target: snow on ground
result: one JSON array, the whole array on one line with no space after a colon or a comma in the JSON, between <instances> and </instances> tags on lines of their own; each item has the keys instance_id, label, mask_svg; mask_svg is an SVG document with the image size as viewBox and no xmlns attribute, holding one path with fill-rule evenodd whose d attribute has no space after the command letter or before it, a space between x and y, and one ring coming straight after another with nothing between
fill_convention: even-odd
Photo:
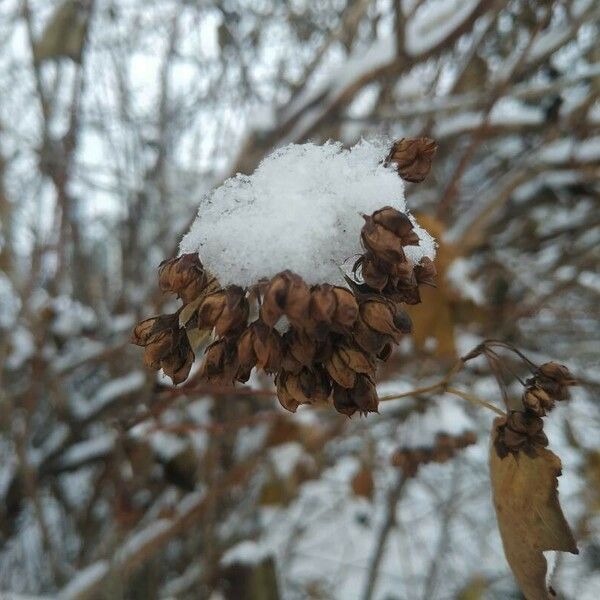
<instances>
[{"instance_id":1,"label":"snow on ground","mask_svg":"<svg viewBox=\"0 0 600 600\"><path fill-rule=\"evenodd\" d=\"M387 152L388 144L362 141L350 149L344 149L340 143L289 145L279 149L265 159L251 176L236 175L201 200L198 216L189 233L182 239L180 253L198 252L203 264L225 285L233 283L245 286L253 284L263 277L270 277L285 269L290 269L300 275L309 283L343 283L343 274L339 267L361 254L360 231L364 222L360 214L369 214L387 204L406 212L403 182L392 168L386 168L381 163ZM416 262L424 256L434 258L435 242L428 233L416 226L421 242L420 246L406 247L408 258Z\"/></svg>"}]
</instances>

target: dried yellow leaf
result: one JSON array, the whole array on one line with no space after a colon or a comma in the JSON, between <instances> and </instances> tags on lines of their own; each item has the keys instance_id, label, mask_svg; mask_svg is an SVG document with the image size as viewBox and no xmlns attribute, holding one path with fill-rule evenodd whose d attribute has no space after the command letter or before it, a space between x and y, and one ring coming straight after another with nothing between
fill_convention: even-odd
<instances>
[{"instance_id":1,"label":"dried yellow leaf","mask_svg":"<svg viewBox=\"0 0 600 600\"><path fill-rule=\"evenodd\" d=\"M532 458L523 453L515 454L510 453L502 459L498 455L494 446L498 425L504 420L496 419L492 432L490 463L492 490L499 528L507 560L521 590L528 600L548 600L550 596L546 583L547 562L542 552L550 550L578 553L575 540L561 509L558 498L558 477L561 473L561 461L554 453L540 446L536 451L536 456Z\"/></svg>"}]
</instances>

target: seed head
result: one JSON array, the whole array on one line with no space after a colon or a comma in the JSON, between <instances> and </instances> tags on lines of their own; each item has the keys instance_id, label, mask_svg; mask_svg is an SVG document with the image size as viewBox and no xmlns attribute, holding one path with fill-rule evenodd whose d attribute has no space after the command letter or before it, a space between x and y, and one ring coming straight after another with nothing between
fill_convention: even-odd
<instances>
[{"instance_id":1,"label":"seed head","mask_svg":"<svg viewBox=\"0 0 600 600\"><path fill-rule=\"evenodd\" d=\"M397 165L398 172L401 178L407 181L417 183L423 181L430 171L433 157L437 149L437 144L434 140L424 137L419 138L404 138L399 140L394 143L384 163Z\"/></svg>"},{"instance_id":2,"label":"seed head","mask_svg":"<svg viewBox=\"0 0 600 600\"><path fill-rule=\"evenodd\" d=\"M209 278L200 261L197 253L190 253L163 261L159 266L159 286L162 291L172 292L177 294L183 301L186 304L194 300L200 295L207 285Z\"/></svg>"}]
</instances>

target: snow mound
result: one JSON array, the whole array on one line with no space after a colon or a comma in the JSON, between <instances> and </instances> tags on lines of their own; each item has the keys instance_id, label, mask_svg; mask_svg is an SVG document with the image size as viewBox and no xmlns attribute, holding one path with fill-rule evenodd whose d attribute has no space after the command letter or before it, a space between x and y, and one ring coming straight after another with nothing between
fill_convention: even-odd
<instances>
[{"instance_id":1,"label":"snow mound","mask_svg":"<svg viewBox=\"0 0 600 600\"><path fill-rule=\"evenodd\" d=\"M321 146L309 143L300 145L291 144L277 150L263 160L251 176L236 175L201 200L197 218L180 244L180 253L198 253L205 267L216 276L222 285L235 284L247 287L262 278L269 278L286 268L296 272L309 283L343 283L342 267L346 273L362 250L360 243L360 233L363 223L362 214L369 214L387 205L406 211L403 183L393 168L385 168L381 163L390 144L362 141L350 149L344 149L340 143L329 142ZM436 243L427 232L416 225L416 231L421 241L419 246L406 246L407 257L415 263L425 256L434 259Z\"/></svg>"}]
</instances>

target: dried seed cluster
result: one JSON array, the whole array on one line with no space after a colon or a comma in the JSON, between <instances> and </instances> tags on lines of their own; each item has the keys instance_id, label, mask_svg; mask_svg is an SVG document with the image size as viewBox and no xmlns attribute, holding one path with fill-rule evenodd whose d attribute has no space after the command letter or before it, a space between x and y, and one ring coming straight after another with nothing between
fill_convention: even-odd
<instances>
[{"instance_id":1,"label":"dried seed cluster","mask_svg":"<svg viewBox=\"0 0 600 600\"><path fill-rule=\"evenodd\" d=\"M233 284L221 290L214 278L205 270L196 254L186 254L164 262L159 268L159 283L161 290L178 294L184 305L176 313L143 320L133 331L132 342L145 348L145 363L154 369L163 368L176 384L186 379L193 363L195 342L211 334L216 338L206 349L199 376L207 382L224 385L247 381L254 367L274 376L279 400L283 407L294 412L299 405L331 401L338 412L345 414L376 412L378 404L375 382L377 361L388 359L394 344L411 331L411 321L401 305L420 303L419 285L434 285L435 269L431 260L424 257L416 266L406 258L404 247L420 244L412 222L406 214L387 206L365 217L361 235L364 252L354 265L354 280L347 278L348 288L325 284L310 286L298 275L288 270L246 289ZM435 147L428 141L402 147L403 139L386 160L399 164L401 155L405 157L399 174L406 179L416 169L424 177L429 168Z\"/></svg>"},{"instance_id":2,"label":"dried seed cluster","mask_svg":"<svg viewBox=\"0 0 600 600\"><path fill-rule=\"evenodd\" d=\"M444 463L451 459L456 455L458 451L476 443L478 438L473 431L468 431L455 436L442 432L437 434L435 442L432 446L428 446L409 448L404 447L399 449L393 454L391 459L392 465L401 469L404 473L406 477L414 477L417 473L420 466L431 462Z\"/></svg>"},{"instance_id":3,"label":"dried seed cluster","mask_svg":"<svg viewBox=\"0 0 600 600\"><path fill-rule=\"evenodd\" d=\"M541 365L526 382L525 390L522 397L524 411L512 411L497 424L497 434L495 438L495 449L502 459L510 453L516 454L522 451L533 458L537 453L537 448L548 446L548 440L543 430L544 423L542 418L554 408L556 402L566 400L570 397L569 387L577 383L565 366L554 362L550 362Z\"/></svg>"}]
</instances>

